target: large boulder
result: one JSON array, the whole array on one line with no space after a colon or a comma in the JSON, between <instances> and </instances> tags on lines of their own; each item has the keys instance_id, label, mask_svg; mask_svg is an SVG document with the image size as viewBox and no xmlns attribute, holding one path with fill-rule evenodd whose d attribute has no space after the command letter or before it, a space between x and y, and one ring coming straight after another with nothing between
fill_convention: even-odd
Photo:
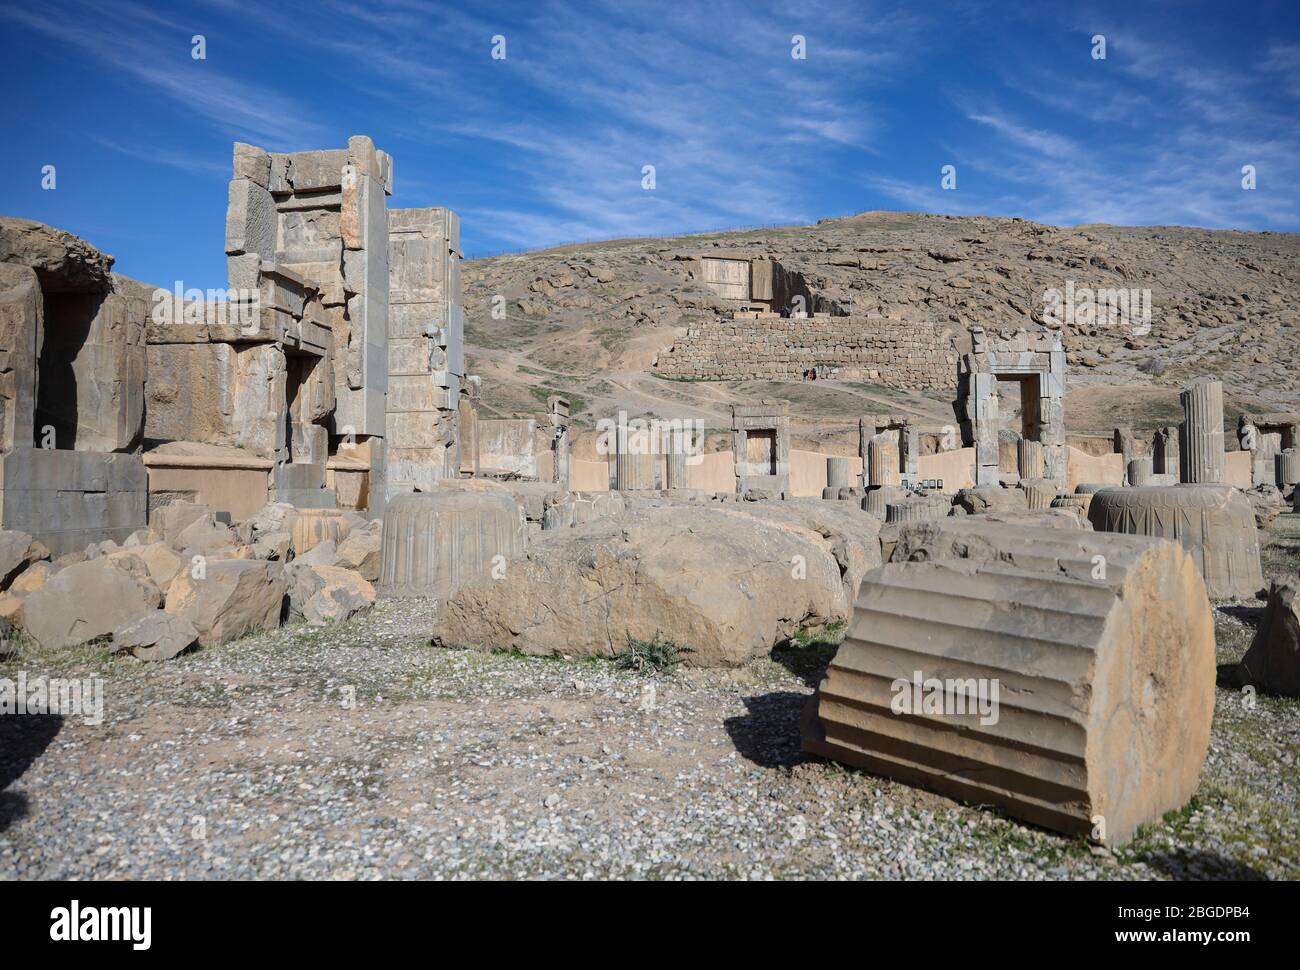
<instances>
[{"instance_id":1,"label":"large boulder","mask_svg":"<svg viewBox=\"0 0 1300 970\"><path fill-rule=\"evenodd\" d=\"M515 650L534 655L610 655L627 650L630 639L651 640L657 633L691 650L683 660L695 666L737 666L765 653L806 625L819 625L848 616L845 577L833 551L838 540L809 523L807 510L781 512L775 502L771 509L666 504L639 508L618 519L601 519L579 527L543 532L521 560L510 562L499 576L486 578L453 592L440 607L434 641L450 646ZM858 552L846 552L846 562L870 560L870 544L864 542Z\"/></svg>"},{"instance_id":2,"label":"large boulder","mask_svg":"<svg viewBox=\"0 0 1300 970\"><path fill-rule=\"evenodd\" d=\"M215 516L208 506L187 502L175 502L152 510L149 519L150 529L158 539L167 543L179 551L184 548L184 544L178 544L178 538L183 530L198 522L205 522L212 526L216 524Z\"/></svg>"},{"instance_id":3,"label":"large boulder","mask_svg":"<svg viewBox=\"0 0 1300 970\"><path fill-rule=\"evenodd\" d=\"M130 651L137 659L148 661L167 660L179 655L197 642L199 633L187 618L160 611L155 611L115 630L113 634L113 651L118 652Z\"/></svg>"},{"instance_id":4,"label":"large boulder","mask_svg":"<svg viewBox=\"0 0 1300 970\"><path fill-rule=\"evenodd\" d=\"M148 579L165 592L170 583L189 563L163 541L146 544L126 547L108 554L105 558L139 577L141 569Z\"/></svg>"},{"instance_id":5,"label":"large boulder","mask_svg":"<svg viewBox=\"0 0 1300 970\"><path fill-rule=\"evenodd\" d=\"M27 533L14 530L0 530L0 590L7 589L16 577L34 563L49 557L49 550Z\"/></svg>"},{"instance_id":6,"label":"large boulder","mask_svg":"<svg viewBox=\"0 0 1300 970\"><path fill-rule=\"evenodd\" d=\"M353 532L337 546L337 563L358 572L366 581L372 583L378 580L380 570L382 538L379 530Z\"/></svg>"},{"instance_id":7,"label":"large boulder","mask_svg":"<svg viewBox=\"0 0 1300 970\"><path fill-rule=\"evenodd\" d=\"M167 613L185 617L195 626L201 646L218 645L251 632L275 628L280 625L286 588L284 569L279 563L238 559L207 562L203 569L182 572L169 587L166 608Z\"/></svg>"},{"instance_id":8,"label":"large boulder","mask_svg":"<svg viewBox=\"0 0 1300 970\"><path fill-rule=\"evenodd\" d=\"M240 522L236 529L242 542L252 545L263 535L268 533L291 532L292 524L297 512L293 504L280 502L281 503L268 503L252 516Z\"/></svg>"},{"instance_id":9,"label":"large boulder","mask_svg":"<svg viewBox=\"0 0 1300 970\"><path fill-rule=\"evenodd\" d=\"M337 622L341 622L374 605L376 598L375 590L372 584L350 569L335 567L316 567L313 571L321 580L320 586L303 604L302 615L310 626L322 626Z\"/></svg>"},{"instance_id":10,"label":"large boulder","mask_svg":"<svg viewBox=\"0 0 1300 970\"><path fill-rule=\"evenodd\" d=\"M1240 663L1221 671L1220 680L1227 686L1253 686L1270 693L1300 698L1300 578L1291 578L1271 585L1265 612L1250 647Z\"/></svg>"},{"instance_id":11,"label":"large boulder","mask_svg":"<svg viewBox=\"0 0 1300 970\"><path fill-rule=\"evenodd\" d=\"M60 570L38 590L25 597L23 609L23 624L27 631L45 648L75 646L112 633L117 628L157 609L160 601L157 585L137 578L104 557L71 565Z\"/></svg>"}]
</instances>

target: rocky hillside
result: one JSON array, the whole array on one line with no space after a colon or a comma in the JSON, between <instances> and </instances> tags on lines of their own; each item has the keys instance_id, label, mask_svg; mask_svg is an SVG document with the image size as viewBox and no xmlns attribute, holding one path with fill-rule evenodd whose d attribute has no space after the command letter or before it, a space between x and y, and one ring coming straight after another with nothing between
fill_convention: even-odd
<instances>
[{"instance_id":1,"label":"rocky hillside","mask_svg":"<svg viewBox=\"0 0 1300 970\"><path fill-rule=\"evenodd\" d=\"M1275 409L1300 407L1300 235L1153 227L1126 228L1102 225L1061 228L1013 219L873 212L811 225L659 239L615 240L469 261L464 268L470 370L483 375L486 410L502 415L537 413L555 391L570 393L586 423L617 410L671 417L704 416L712 427L724 427L730 402L775 397L789 399L800 429L846 425L866 410L904 410L935 421L951 420L950 396L859 382L682 382L654 376L655 356L683 336L687 323L721 310L723 302L689 277L684 257L724 248L771 256L802 275L814 294L861 314L922 314L931 321L1008 330L1043 323L1062 327L1071 366L1066 421L1072 432L1103 433L1121 421L1152 428L1177 416L1177 390L1191 374L1217 374L1227 382L1229 413L1247 404ZM1085 287L1150 290L1150 332L1104 322L1052 321L1043 298L1047 290ZM493 297L504 297L505 319L493 318Z\"/></svg>"}]
</instances>

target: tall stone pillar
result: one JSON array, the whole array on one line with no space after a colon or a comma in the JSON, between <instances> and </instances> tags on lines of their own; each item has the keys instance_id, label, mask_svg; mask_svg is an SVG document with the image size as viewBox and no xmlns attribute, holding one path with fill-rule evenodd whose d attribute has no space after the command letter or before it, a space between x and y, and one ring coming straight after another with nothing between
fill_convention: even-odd
<instances>
[{"instance_id":1,"label":"tall stone pillar","mask_svg":"<svg viewBox=\"0 0 1300 970\"><path fill-rule=\"evenodd\" d=\"M901 483L899 468L899 455L896 435L889 432L885 432L871 437L868 447L868 483L870 487L887 486L898 487Z\"/></svg>"},{"instance_id":2,"label":"tall stone pillar","mask_svg":"<svg viewBox=\"0 0 1300 970\"><path fill-rule=\"evenodd\" d=\"M1021 479L1037 479L1045 476L1045 459L1043 445L1038 441L1027 440L1022 438L1017 445L1018 472Z\"/></svg>"},{"instance_id":3,"label":"tall stone pillar","mask_svg":"<svg viewBox=\"0 0 1300 970\"><path fill-rule=\"evenodd\" d=\"M614 488L619 491L650 489L654 487L654 472L653 455L643 433L630 433L626 425L620 421L616 431L615 473Z\"/></svg>"},{"instance_id":4,"label":"tall stone pillar","mask_svg":"<svg viewBox=\"0 0 1300 970\"><path fill-rule=\"evenodd\" d=\"M665 489L687 489L687 456L684 452L673 450L666 455L665 476Z\"/></svg>"},{"instance_id":5,"label":"tall stone pillar","mask_svg":"<svg viewBox=\"0 0 1300 970\"><path fill-rule=\"evenodd\" d=\"M1288 490L1300 483L1300 451L1293 449L1287 449L1277 453L1275 457L1276 479L1277 485L1284 490Z\"/></svg>"},{"instance_id":6,"label":"tall stone pillar","mask_svg":"<svg viewBox=\"0 0 1300 970\"><path fill-rule=\"evenodd\" d=\"M1214 378L1203 377L1192 380L1181 394L1185 417L1180 429L1180 479L1182 483L1195 484L1223 483L1225 476L1222 382Z\"/></svg>"}]
</instances>

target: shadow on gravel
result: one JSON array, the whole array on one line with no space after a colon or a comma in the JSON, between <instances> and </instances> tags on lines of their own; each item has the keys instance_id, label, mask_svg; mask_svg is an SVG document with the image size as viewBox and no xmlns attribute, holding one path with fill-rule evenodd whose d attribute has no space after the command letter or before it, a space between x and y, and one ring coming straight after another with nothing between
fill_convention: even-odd
<instances>
[{"instance_id":1,"label":"shadow on gravel","mask_svg":"<svg viewBox=\"0 0 1300 970\"><path fill-rule=\"evenodd\" d=\"M809 695L790 691L782 691L774 693L743 698L748 712L741 716L725 719L724 725L738 752L746 759L762 767L790 767L804 759L801 749L800 717Z\"/></svg>"},{"instance_id":2,"label":"shadow on gravel","mask_svg":"<svg viewBox=\"0 0 1300 970\"><path fill-rule=\"evenodd\" d=\"M838 644L833 643L817 642L804 646L788 641L773 648L770 655L772 660L800 678L807 686L815 688L824 677L826 670L838 649Z\"/></svg>"},{"instance_id":3,"label":"shadow on gravel","mask_svg":"<svg viewBox=\"0 0 1300 970\"><path fill-rule=\"evenodd\" d=\"M60 730L64 719L62 715L23 714L0 717L0 832L6 831L11 824L29 813L29 802L25 793L8 791L9 786L23 775L30 766L46 749Z\"/></svg>"},{"instance_id":4,"label":"shadow on gravel","mask_svg":"<svg viewBox=\"0 0 1300 970\"><path fill-rule=\"evenodd\" d=\"M1267 875L1248 865L1213 854L1192 850L1180 849L1173 852L1144 854L1140 860L1174 879L1187 880L1268 881Z\"/></svg>"},{"instance_id":5,"label":"shadow on gravel","mask_svg":"<svg viewBox=\"0 0 1300 970\"><path fill-rule=\"evenodd\" d=\"M1262 606L1231 605L1219 606L1221 612L1252 626L1258 626L1266 608Z\"/></svg>"}]
</instances>

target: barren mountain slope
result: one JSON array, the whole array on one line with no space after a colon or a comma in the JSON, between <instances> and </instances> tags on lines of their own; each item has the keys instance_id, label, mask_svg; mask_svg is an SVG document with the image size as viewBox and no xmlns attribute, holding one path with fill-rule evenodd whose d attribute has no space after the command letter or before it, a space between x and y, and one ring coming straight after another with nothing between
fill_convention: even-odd
<instances>
[{"instance_id":1,"label":"barren mountain slope","mask_svg":"<svg viewBox=\"0 0 1300 970\"><path fill-rule=\"evenodd\" d=\"M995 329L1029 327L1044 320L1044 291L1065 286L1151 290L1151 331L1137 336L1129 327L1066 324L1063 329L1070 367L1066 418L1070 431L1101 434L1126 421L1144 429L1178 419L1177 391L1190 375L1219 374L1227 384L1229 420L1245 405L1276 409L1300 407L1300 235L1154 227L1126 228L1102 225L1059 228L1014 219L872 212L811 225L656 239L615 240L469 261L464 268L470 370L483 376L487 415L531 414L544 410L546 395L561 391L573 396L580 421L587 424L622 407L634 414L704 418L710 427L726 427L729 404L772 397L789 399L799 430L846 428L865 410L908 411L933 422L951 421L950 398L857 382L686 382L657 378L651 370L655 355L681 336L690 320L713 315L723 304L688 275L685 256L722 249L768 255L802 274L814 293L862 315L911 308L932 320Z\"/></svg>"}]
</instances>

